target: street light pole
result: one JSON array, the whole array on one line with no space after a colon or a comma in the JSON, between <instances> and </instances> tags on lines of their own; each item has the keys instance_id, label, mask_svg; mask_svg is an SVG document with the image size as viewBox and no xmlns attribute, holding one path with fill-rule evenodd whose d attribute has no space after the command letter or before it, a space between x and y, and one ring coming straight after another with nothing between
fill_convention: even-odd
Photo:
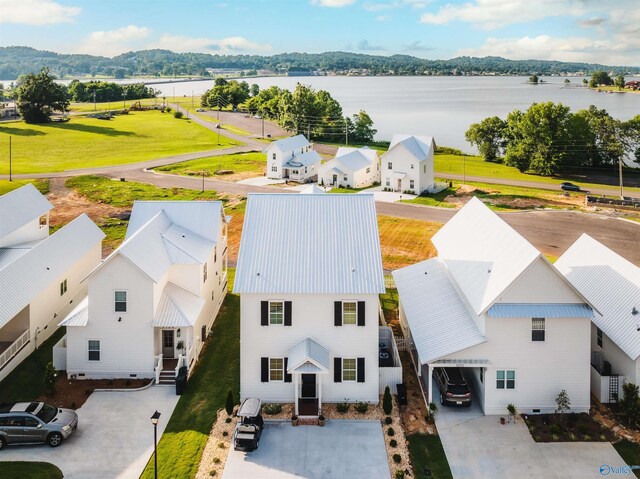
<instances>
[{"instance_id":1,"label":"street light pole","mask_svg":"<svg viewBox=\"0 0 640 479\"><path fill-rule=\"evenodd\" d=\"M620 198L623 199L623 177L622 160L620 156L619 161L619 174L620 194Z\"/></svg>"},{"instance_id":2,"label":"street light pole","mask_svg":"<svg viewBox=\"0 0 640 479\"><path fill-rule=\"evenodd\" d=\"M205 170L202 170L202 191L204 194L205 188Z\"/></svg>"},{"instance_id":3,"label":"street light pole","mask_svg":"<svg viewBox=\"0 0 640 479\"><path fill-rule=\"evenodd\" d=\"M12 181L12 136L9 136L9 181Z\"/></svg>"},{"instance_id":4,"label":"street light pole","mask_svg":"<svg viewBox=\"0 0 640 479\"><path fill-rule=\"evenodd\" d=\"M466 155L463 155L463 184L466 184Z\"/></svg>"},{"instance_id":5,"label":"street light pole","mask_svg":"<svg viewBox=\"0 0 640 479\"><path fill-rule=\"evenodd\" d=\"M159 478L158 477L157 454L157 425L161 414L156 410L152 416L151 421L154 427L154 475L155 479Z\"/></svg>"}]
</instances>

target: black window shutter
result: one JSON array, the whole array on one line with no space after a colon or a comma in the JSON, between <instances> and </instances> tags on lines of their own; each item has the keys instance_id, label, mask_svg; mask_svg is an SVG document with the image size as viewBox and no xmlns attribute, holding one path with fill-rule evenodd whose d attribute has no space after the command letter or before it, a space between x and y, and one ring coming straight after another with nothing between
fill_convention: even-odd
<instances>
[{"instance_id":1,"label":"black window shutter","mask_svg":"<svg viewBox=\"0 0 640 479\"><path fill-rule=\"evenodd\" d=\"M338 357L334 357L334 382L342 382L342 358Z\"/></svg>"},{"instance_id":2,"label":"black window shutter","mask_svg":"<svg viewBox=\"0 0 640 479\"><path fill-rule=\"evenodd\" d=\"M261 325L264 326L268 326L269 322L269 302L267 301L261 301Z\"/></svg>"},{"instance_id":3,"label":"black window shutter","mask_svg":"<svg viewBox=\"0 0 640 479\"><path fill-rule=\"evenodd\" d=\"M261 360L261 382L269 382L269 358L267 357L262 357Z\"/></svg>"},{"instance_id":4,"label":"black window shutter","mask_svg":"<svg viewBox=\"0 0 640 479\"><path fill-rule=\"evenodd\" d=\"M292 324L292 302L290 301L285 301L284 304L284 326L291 326Z\"/></svg>"},{"instance_id":5,"label":"black window shutter","mask_svg":"<svg viewBox=\"0 0 640 479\"><path fill-rule=\"evenodd\" d=\"M342 302L340 301L335 301L334 304L334 325L337 326L342 326Z\"/></svg>"},{"instance_id":6,"label":"black window shutter","mask_svg":"<svg viewBox=\"0 0 640 479\"><path fill-rule=\"evenodd\" d=\"M358 301L357 304L357 325L360 326L365 326L365 302L363 301Z\"/></svg>"},{"instance_id":7,"label":"black window shutter","mask_svg":"<svg viewBox=\"0 0 640 479\"><path fill-rule=\"evenodd\" d=\"M366 382L365 381L365 358L357 358L357 382L362 383Z\"/></svg>"},{"instance_id":8,"label":"black window shutter","mask_svg":"<svg viewBox=\"0 0 640 479\"><path fill-rule=\"evenodd\" d=\"M284 382L290 383L291 381L292 383L292 375L287 373L288 365L288 357L286 358L284 358Z\"/></svg>"}]
</instances>

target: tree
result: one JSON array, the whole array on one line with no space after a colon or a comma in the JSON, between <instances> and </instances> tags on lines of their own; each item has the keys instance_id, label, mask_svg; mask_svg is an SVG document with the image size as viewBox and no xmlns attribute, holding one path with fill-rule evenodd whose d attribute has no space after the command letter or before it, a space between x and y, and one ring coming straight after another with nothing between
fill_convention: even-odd
<instances>
[{"instance_id":1,"label":"tree","mask_svg":"<svg viewBox=\"0 0 640 479\"><path fill-rule=\"evenodd\" d=\"M393 405L389 386L386 386L383 397L383 403L382 405L384 413L388 416L391 414Z\"/></svg>"},{"instance_id":2,"label":"tree","mask_svg":"<svg viewBox=\"0 0 640 479\"><path fill-rule=\"evenodd\" d=\"M48 122L53 111L67 111L69 107L69 96L66 87L55 82L55 77L50 74L49 68L44 67L38 74L29 74L24 76L19 79L19 85L16 91L17 95L17 107L21 115L26 123L41 123Z\"/></svg>"},{"instance_id":3,"label":"tree","mask_svg":"<svg viewBox=\"0 0 640 479\"><path fill-rule=\"evenodd\" d=\"M559 413L561 416L561 420L564 421L564 414L570 410L570 399L565 389L563 389L558 395L555 400L556 404L557 404L556 413Z\"/></svg>"},{"instance_id":4,"label":"tree","mask_svg":"<svg viewBox=\"0 0 640 479\"><path fill-rule=\"evenodd\" d=\"M504 144L505 122L498 117L496 116L484 119L479 123L473 123L465 133L465 138L471 145L475 145L483 157L485 161L493 162L498 160L501 153L501 150Z\"/></svg>"},{"instance_id":5,"label":"tree","mask_svg":"<svg viewBox=\"0 0 640 479\"><path fill-rule=\"evenodd\" d=\"M537 75L535 74L533 74L529 79L529 83L536 84L538 84L539 80Z\"/></svg>"},{"instance_id":6,"label":"tree","mask_svg":"<svg viewBox=\"0 0 640 479\"><path fill-rule=\"evenodd\" d=\"M589 81L585 78L583 78L582 81L583 85L588 85Z\"/></svg>"},{"instance_id":7,"label":"tree","mask_svg":"<svg viewBox=\"0 0 640 479\"><path fill-rule=\"evenodd\" d=\"M593 145L584 145L592 147L586 151L591 166L597 167L606 166L613 166L617 165L624 155L623 128L622 122L611 117L607 111L591 105L588 109L576 111L576 116L583 118L588 124L593 136Z\"/></svg>"},{"instance_id":8,"label":"tree","mask_svg":"<svg viewBox=\"0 0 640 479\"><path fill-rule=\"evenodd\" d=\"M632 427L637 427L640 422L640 398L638 385L631 383L625 383L623 386L623 397L620 401L620 407L628 423Z\"/></svg>"},{"instance_id":9,"label":"tree","mask_svg":"<svg viewBox=\"0 0 640 479\"><path fill-rule=\"evenodd\" d=\"M572 82L568 79L564 79L564 84L567 85L571 83Z\"/></svg>"},{"instance_id":10,"label":"tree","mask_svg":"<svg viewBox=\"0 0 640 479\"><path fill-rule=\"evenodd\" d=\"M225 409L228 415L230 416L234 413L233 412L235 405L233 394L232 390L229 390L227 396L226 400Z\"/></svg>"},{"instance_id":11,"label":"tree","mask_svg":"<svg viewBox=\"0 0 640 479\"><path fill-rule=\"evenodd\" d=\"M624 76L620 74L620 75L617 76L614 81L614 85L620 89L621 91L625 86L625 81Z\"/></svg>"},{"instance_id":12,"label":"tree","mask_svg":"<svg viewBox=\"0 0 640 479\"><path fill-rule=\"evenodd\" d=\"M592 75L590 82L589 81L589 86L593 88L603 85L605 86L609 86L613 84L613 81L607 72L601 71L595 71Z\"/></svg>"},{"instance_id":13,"label":"tree","mask_svg":"<svg viewBox=\"0 0 640 479\"><path fill-rule=\"evenodd\" d=\"M44 375L44 380L45 386L47 390L50 395L54 394L56 390L57 372L52 362L48 362L45 368Z\"/></svg>"},{"instance_id":14,"label":"tree","mask_svg":"<svg viewBox=\"0 0 640 479\"><path fill-rule=\"evenodd\" d=\"M373 121L369 115L362 109L358 114L353 114L353 131L349 133L351 134L355 142L366 143L372 142L377 131L377 130L373 128Z\"/></svg>"},{"instance_id":15,"label":"tree","mask_svg":"<svg viewBox=\"0 0 640 479\"><path fill-rule=\"evenodd\" d=\"M258 95L260 91L260 89L259 85L255 84L252 84L250 88L250 93L251 97L254 97Z\"/></svg>"}]
</instances>

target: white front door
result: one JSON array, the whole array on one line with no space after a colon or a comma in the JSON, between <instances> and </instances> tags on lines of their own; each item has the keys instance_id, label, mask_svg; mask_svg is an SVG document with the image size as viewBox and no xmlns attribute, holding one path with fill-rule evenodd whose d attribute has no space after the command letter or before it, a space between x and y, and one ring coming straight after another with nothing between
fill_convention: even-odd
<instances>
[{"instance_id":1,"label":"white front door","mask_svg":"<svg viewBox=\"0 0 640 479\"><path fill-rule=\"evenodd\" d=\"M170 358L168 359L174 358L175 354L175 330L162 330L162 352L163 358Z\"/></svg>"}]
</instances>

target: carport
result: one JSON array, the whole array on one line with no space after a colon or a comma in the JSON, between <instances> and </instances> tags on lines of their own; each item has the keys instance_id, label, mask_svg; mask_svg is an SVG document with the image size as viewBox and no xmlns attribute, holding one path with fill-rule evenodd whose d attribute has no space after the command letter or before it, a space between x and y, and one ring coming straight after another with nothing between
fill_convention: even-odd
<instances>
[{"instance_id":1,"label":"carport","mask_svg":"<svg viewBox=\"0 0 640 479\"><path fill-rule=\"evenodd\" d=\"M419 373L420 379L426 395L427 405L433 401L434 397L439 400L440 393L433 375L434 369L438 367L452 367L461 368L464 376L471 390L474 402L480 405L481 410L484 410L484 380L486 369L490 364L489 360L481 359L442 359L421 365Z\"/></svg>"}]
</instances>

